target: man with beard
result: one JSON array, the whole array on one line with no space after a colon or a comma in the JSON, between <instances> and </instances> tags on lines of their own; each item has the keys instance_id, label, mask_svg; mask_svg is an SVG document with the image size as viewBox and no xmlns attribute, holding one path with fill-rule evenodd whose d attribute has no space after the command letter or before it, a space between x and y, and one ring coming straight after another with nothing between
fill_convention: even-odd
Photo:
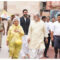
<instances>
[{"instance_id":1,"label":"man with beard","mask_svg":"<svg viewBox=\"0 0 60 60\"><path fill-rule=\"evenodd\" d=\"M28 46L27 39L28 31L30 23L30 18L28 16L28 10L26 9L23 10L23 15L20 19L20 25L21 25L23 29L25 34L23 38L23 42L22 51L23 58L27 58L25 57L28 56Z\"/></svg>"}]
</instances>

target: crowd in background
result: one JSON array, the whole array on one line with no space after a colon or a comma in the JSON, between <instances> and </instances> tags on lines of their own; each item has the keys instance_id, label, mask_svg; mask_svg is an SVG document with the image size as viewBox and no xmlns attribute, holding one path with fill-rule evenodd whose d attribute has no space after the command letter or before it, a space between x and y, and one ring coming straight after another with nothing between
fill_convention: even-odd
<instances>
[{"instance_id":1,"label":"crowd in background","mask_svg":"<svg viewBox=\"0 0 60 60\"><path fill-rule=\"evenodd\" d=\"M54 58L57 58L58 50L60 54L60 49L59 51L60 47L60 14L57 15L57 19L54 18L56 17L52 17L52 21L50 21L50 16L42 16L41 19L39 14L34 15L33 20L34 18L33 22L30 18L30 15L28 15L28 11L29 10L25 9L23 11L23 16L21 17L20 18L18 14L16 15L11 15L10 20L7 20L8 25L7 23L7 29L4 28L4 24L2 20L6 20L7 19L2 19L0 16L0 48L2 48L1 44L2 38L2 34L6 34L7 36L7 43L6 41L7 45L8 47L9 45L9 51L8 49L9 55L11 58L18 58L19 56L19 52L21 52L21 58L25 59L28 58L42 58L43 56L47 58L49 58L49 56L47 54L50 44L54 49L55 54ZM60 58L60 55L59 56Z\"/></svg>"}]
</instances>

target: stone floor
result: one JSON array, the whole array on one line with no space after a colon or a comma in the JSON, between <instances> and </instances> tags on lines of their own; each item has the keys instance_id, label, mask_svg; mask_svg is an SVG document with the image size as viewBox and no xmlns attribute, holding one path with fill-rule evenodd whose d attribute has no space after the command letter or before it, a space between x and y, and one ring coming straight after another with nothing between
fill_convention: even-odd
<instances>
[{"instance_id":1,"label":"stone floor","mask_svg":"<svg viewBox=\"0 0 60 60\"><path fill-rule=\"evenodd\" d=\"M2 43L2 48L0 50L0 58L4 58L2 59L6 58L9 58L8 47L6 44L6 36L3 36ZM47 55L49 56L49 59L54 59L54 47L53 49L50 45ZM43 57L43 59L48 59L44 57ZM20 58L20 57L19 56L19 58Z\"/></svg>"}]
</instances>

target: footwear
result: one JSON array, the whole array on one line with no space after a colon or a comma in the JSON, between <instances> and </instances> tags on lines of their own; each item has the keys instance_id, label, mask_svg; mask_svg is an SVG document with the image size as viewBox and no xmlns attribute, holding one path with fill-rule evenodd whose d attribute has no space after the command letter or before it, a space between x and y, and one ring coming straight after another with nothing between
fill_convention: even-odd
<instances>
[{"instance_id":1,"label":"footwear","mask_svg":"<svg viewBox=\"0 0 60 60\"><path fill-rule=\"evenodd\" d=\"M56 54L54 58L57 58L57 56Z\"/></svg>"},{"instance_id":2,"label":"footwear","mask_svg":"<svg viewBox=\"0 0 60 60\"><path fill-rule=\"evenodd\" d=\"M47 55L44 55L44 57L49 58Z\"/></svg>"},{"instance_id":3,"label":"footwear","mask_svg":"<svg viewBox=\"0 0 60 60\"><path fill-rule=\"evenodd\" d=\"M26 54L26 57L29 58L30 58L29 54Z\"/></svg>"}]
</instances>

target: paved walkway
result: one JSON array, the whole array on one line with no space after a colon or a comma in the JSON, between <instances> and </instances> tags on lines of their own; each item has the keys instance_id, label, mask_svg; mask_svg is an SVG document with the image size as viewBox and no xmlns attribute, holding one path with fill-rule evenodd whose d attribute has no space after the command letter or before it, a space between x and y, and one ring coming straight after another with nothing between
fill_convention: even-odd
<instances>
[{"instance_id":1,"label":"paved walkway","mask_svg":"<svg viewBox=\"0 0 60 60\"><path fill-rule=\"evenodd\" d=\"M6 36L3 36L2 43L2 48L0 50L0 58L1 58L5 59L3 58L9 58L8 47L6 44ZM46 54L50 57L49 58L53 59L54 57L54 48L52 48L51 45L48 51L48 54ZM43 59L46 59L44 56ZM20 58L20 57L19 56L19 58Z\"/></svg>"}]
</instances>

